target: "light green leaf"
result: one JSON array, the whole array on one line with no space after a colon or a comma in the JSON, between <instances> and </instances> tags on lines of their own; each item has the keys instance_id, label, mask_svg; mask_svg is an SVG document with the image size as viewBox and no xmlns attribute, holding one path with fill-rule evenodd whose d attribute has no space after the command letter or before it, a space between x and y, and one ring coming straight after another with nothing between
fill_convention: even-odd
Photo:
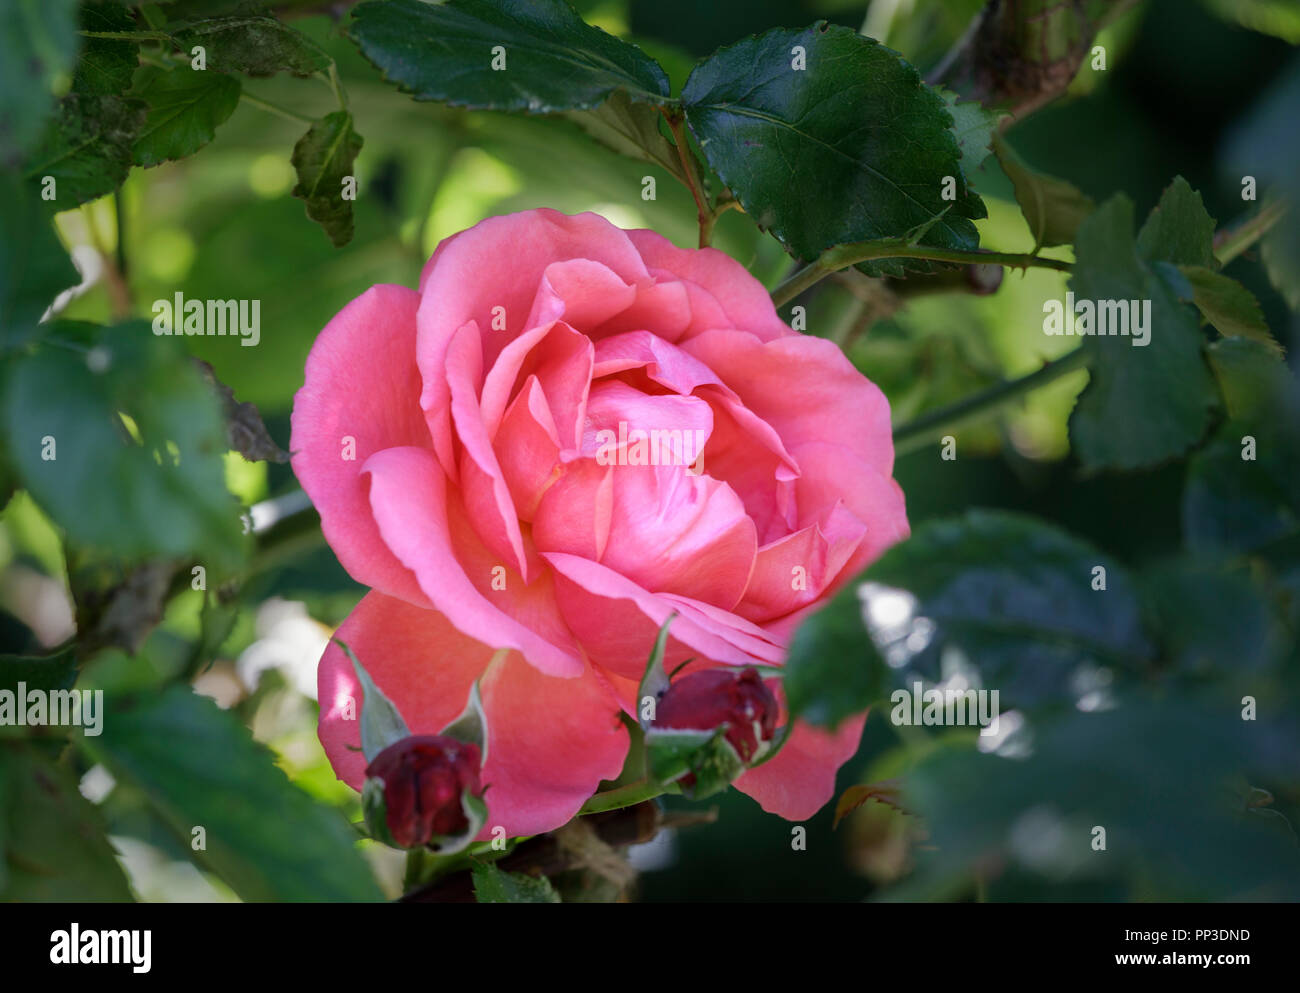
<instances>
[{"instance_id":1,"label":"light green leaf","mask_svg":"<svg viewBox=\"0 0 1300 993\"><path fill-rule=\"evenodd\" d=\"M214 70L198 72L187 67L165 70L145 65L137 73L132 94L148 102L149 108L145 122L133 145L133 160L135 164L148 167L191 155L213 139L216 127L228 119L238 104L241 88L238 80Z\"/></svg>"},{"instance_id":2,"label":"light green leaf","mask_svg":"<svg viewBox=\"0 0 1300 993\"><path fill-rule=\"evenodd\" d=\"M473 867L472 874L476 898L478 903L561 903L560 898L547 878L507 872L490 863L480 863Z\"/></svg>"},{"instance_id":3,"label":"light green leaf","mask_svg":"<svg viewBox=\"0 0 1300 993\"><path fill-rule=\"evenodd\" d=\"M993 149L1004 172L1013 184L1015 195L1035 240L1035 249L1073 243L1079 225L1095 208L1094 202L1069 182L1040 173L1029 167L1004 138L998 136L993 139Z\"/></svg>"}]
</instances>

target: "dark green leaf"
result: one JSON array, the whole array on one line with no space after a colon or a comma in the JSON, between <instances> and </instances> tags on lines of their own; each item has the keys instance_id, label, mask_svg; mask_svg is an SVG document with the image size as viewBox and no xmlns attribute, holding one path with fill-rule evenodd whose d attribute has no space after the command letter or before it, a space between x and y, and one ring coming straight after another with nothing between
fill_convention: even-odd
<instances>
[{"instance_id":1,"label":"dark green leaf","mask_svg":"<svg viewBox=\"0 0 1300 993\"><path fill-rule=\"evenodd\" d=\"M0 689L15 691L19 682L25 683L28 688L48 691L69 689L75 681L77 671L73 653L70 647L53 654L45 656L0 655Z\"/></svg>"},{"instance_id":2,"label":"dark green leaf","mask_svg":"<svg viewBox=\"0 0 1300 993\"><path fill-rule=\"evenodd\" d=\"M1215 395L1213 379L1202 355L1203 338L1193 312L1179 300L1173 277L1180 277L1176 268L1152 266L1138 256L1133 239L1133 203L1120 193L1105 203L1080 224L1076 238L1077 261L1069 286L1079 300L1135 302L1140 312L1150 302L1147 346L1137 346L1138 336L1115 334L1085 336L1081 347L1091 351L1090 382L1080 395L1070 419L1070 435L1073 449L1085 469L1130 469L1148 466L1179 456L1201 439L1206 431ZM1144 231L1148 248L1185 258L1194 255L1184 238L1178 245L1176 217L1167 208L1164 221L1149 221Z\"/></svg>"},{"instance_id":3,"label":"dark green leaf","mask_svg":"<svg viewBox=\"0 0 1300 993\"><path fill-rule=\"evenodd\" d=\"M1256 580L1245 572L1219 572L1185 563L1173 563L1149 570L1141 578L1142 591L1159 645L1162 663L1181 675L1213 676L1217 673L1257 672L1273 662L1283 634Z\"/></svg>"},{"instance_id":4,"label":"dark green leaf","mask_svg":"<svg viewBox=\"0 0 1300 993\"><path fill-rule=\"evenodd\" d=\"M133 94L149 104L147 119L133 145L133 162L146 167L191 155L214 138L216 128L228 118L238 104L241 88L236 79L213 70L200 72L184 67L168 70L145 65L136 74Z\"/></svg>"},{"instance_id":5,"label":"dark green leaf","mask_svg":"<svg viewBox=\"0 0 1300 993\"><path fill-rule=\"evenodd\" d=\"M352 201L343 198L343 183L346 177L352 176L355 159L364 141L353 129L351 115L344 111L336 111L316 122L295 146L291 160L299 178L292 195L306 201L307 216L321 225L335 246L339 247L351 240L353 233Z\"/></svg>"},{"instance_id":6,"label":"dark green leaf","mask_svg":"<svg viewBox=\"0 0 1300 993\"><path fill-rule=\"evenodd\" d=\"M196 45L205 50L207 70L243 73L254 76L268 76L283 71L300 76L307 76L326 69L333 63L331 57L317 44L301 32L269 15L236 13L231 15L190 22L174 34L175 42L188 56Z\"/></svg>"},{"instance_id":7,"label":"dark green leaf","mask_svg":"<svg viewBox=\"0 0 1300 993\"><path fill-rule=\"evenodd\" d=\"M1085 666L1110 664L1131 671L1139 669L1148 652L1134 591L1119 565L1081 541L1031 517L1000 512L973 511L960 518L929 522L887 553L798 629L791 645L784 685L792 712L818 724L833 724L882 700L892 684L909 687L917 678L934 684L946 677L943 664L961 658L973 668L985 688L999 690L1001 708L1073 699L1082 692L1072 681ZM1105 569L1106 589L1094 589L1098 567Z\"/></svg>"},{"instance_id":8,"label":"dark green leaf","mask_svg":"<svg viewBox=\"0 0 1300 993\"><path fill-rule=\"evenodd\" d=\"M0 902L132 902L131 890L107 838L100 813L78 793L77 784L64 769L22 742L0 742L0 837Z\"/></svg>"},{"instance_id":9,"label":"dark green leaf","mask_svg":"<svg viewBox=\"0 0 1300 993\"><path fill-rule=\"evenodd\" d=\"M1165 189L1157 206L1152 210L1139 233L1137 241L1138 252L1146 259L1165 261L1181 266L1215 266L1213 247L1215 222L1205 210L1200 194L1192 189L1185 179L1179 176Z\"/></svg>"},{"instance_id":10,"label":"dark green leaf","mask_svg":"<svg viewBox=\"0 0 1300 993\"><path fill-rule=\"evenodd\" d=\"M1189 548L1202 554L1232 556L1257 552L1272 544L1300 533L1300 387L1285 365L1275 360L1261 361L1262 346L1245 338L1219 342L1216 351L1224 375L1237 378L1237 385L1224 391L1235 410L1233 419L1221 427L1214 440L1194 456L1189 464L1182 508L1183 532Z\"/></svg>"},{"instance_id":11,"label":"dark green leaf","mask_svg":"<svg viewBox=\"0 0 1300 993\"><path fill-rule=\"evenodd\" d=\"M73 92L61 101L57 115L50 121L42 138L31 154L25 177L39 181L50 175L56 180L56 199L49 204L54 210L65 210L113 191L124 181L132 163L132 147L144 122L147 108L142 101L110 95L83 95Z\"/></svg>"},{"instance_id":12,"label":"dark green leaf","mask_svg":"<svg viewBox=\"0 0 1300 993\"><path fill-rule=\"evenodd\" d=\"M950 749L936 750L903 780L903 803L925 822L928 838L914 875L889 895L896 900L922 899L963 883L972 889L978 874L994 895L999 881L1022 872L1031 878L1033 899L1053 899L1066 886L1090 880L1120 880L1125 887L1119 899L1193 900L1298 899L1300 870L1294 837L1248 815L1243 803L1234 803L1229 785L1276 730L1241 720L1236 711L1168 701L1163 705L1136 702L1098 713L1068 713L1032 728L1030 753L1019 758ZM1097 827L1105 828L1105 851L1093 849Z\"/></svg>"},{"instance_id":13,"label":"dark green leaf","mask_svg":"<svg viewBox=\"0 0 1300 993\"><path fill-rule=\"evenodd\" d=\"M79 275L58 240L46 210L42 208L37 183L21 181L10 173L0 173L0 195L6 206L0 213L0 352L18 346L36 334L38 322L60 292L79 283Z\"/></svg>"},{"instance_id":14,"label":"dark green leaf","mask_svg":"<svg viewBox=\"0 0 1300 993\"><path fill-rule=\"evenodd\" d=\"M478 903L560 903L560 898L547 878L503 871L493 863L475 864L472 871L475 895Z\"/></svg>"},{"instance_id":15,"label":"dark green leaf","mask_svg":"<svg viewBox=\"0 0 1300 993\"><path fill-rule=\"evenodd\" d=\"M119 780L136 786L187 848L193 849L194 828L204 828L206 850L193 850L194 859L221 877L242 898L249 901L367 901L381 898L366 862L355 849L356 835L339 813L320 805L292 784L275 764L273 753L255 742L235 717L185 687L173 686L162 693L111 704L102 736L86 739L86 746Z\"/></svg>"},{"instance_id":16,"label":"dark green leaf","mask_svg":"<svg viewBox=\"0 0 1300 993\"><path fill-rule=\"evenodd\" d=\"M27 489L73 540L128 558L198 556L212 567L237 563L242 547L237 504L225 489L222 457L228 445L215 399L189 362L180 343L153 334L149 324L141 320L94 333L85 351L48 347L15 361L7 372L0 417L15 465ZM128 434L118 412L128 413L140 435L139 443Z\"/></svg>"},{"instance_id":17,"label":"dark green leaf","mask_svg":"<svg viewBox=\"0 0 1300 993\"><path fill-rule=\"evenodd\" d=\"M0 7L0 166L13 166L38 135L53 103L53 87L56 77L69 68L78 50L76 0L9 0Z\"/></svg>"},{"instance_id":18,"label":"dark green leaf","mask_svg":"<svg viewBox=\"0 0 1300 993\"><path fill-rule=\"evenodd\" d=\"M662 167L684 183L688 182L674 145L661 133L660 124L663 118L658 108L651 104L632 101L624 91L618 89L604 103L593 109L569 111L564 114L595 139L618 153Z\"/></svg>"},{"instance_id":19,"label":"dark green leaf","mask_svg":"<svg viewBox=\"0 0 1300 993\"><path fill-rule=\"evenodd\" d=\"M1265 235L1260 244L1260 255L1270 280L1294 310L1300 310L1300 227L1295 218L1296 204L1300 203L1300 170L1295 167L1300 158L1300 128L1295 127L1300 114L1300 58L1292 56L1288 67L1277 79L1243 122L1229 137L1225 151L1223 172L1237 185L1247 175L1255 180L1261 195L1266 191L1291 203L1291 213Z\"/></svg>"},{"instance_id":20,"label":"dark green leaf","mask_svg":"<svg viewBox=\"0 0 1300 993\"><path fill-rule=\"evenodd\" d=\"M124 39L85 38L78 60L72 83L73 91L84 94L121 96L130 88L133 74L138 65L138 43ZM136 31L137 26L130 13L115 0L84 3L80 10L80 24L83 31L102 33Z\"/></svg>"},{"instance_id":21,"label":"dark green leaf","mask_svg":"<svg viewBox=\"0 0 1300 993\"><path fill-rule=\"evenodd\" d=\"M1080 223L1096 208L1094 202L1070 183L1038 172L1029 167L1001 136L992 139L994 151L1004 172L1013 184L1016 198L1035 240L1035 249L1073 243Z\"/></svg>"},{"instance_id":22,"label":"dark green leaf","mask_svg":"<svg viewBox=\"0 0 1300 993\"><path fill-rule=\"evenodd\" d=\"M361 3L355 10L348 32L365 56L383 72L385 78L420 100L438 100L457 106L541 113L597 107L619 89L635 101L662 102L669 94L669 81L661 67L638 49L585 23L565 0L454 0L437 6L415 0Z\"/></svg>"},{"instance_id":23,"label":"dark green leaf","mask_svg":"<svg viewBox=\"0 0 1300 993\"><path fill-rule=\"evenodd\" d=\"M822 23L798 31L777 29L719 50L696 66L682 94L687 120L708 162L760 227L771 230L796 257L811 259L833 245L902 236L943 214L921 243L956 249L975 249L979 239L971 219L986 216L982 201L967 187L952 118L939 95L924 85L916 71L895 53L849 29ZM873 272L902 273L900 259L864 265ZM956 200L943 200L945 178L951 178ZM792 67L801 47L807 68Z\"/></svg>"},{"instance_id":24,"label":"dark green leaf","mask_svg":"<svg viewBox=\"0 0 1300 993\"><path fill-rule=\"evenodd\" d=\"M1181 266L1181 271L1192 287L1194 304L1223 337L1249 337L1264 344L1277 355L1283 351L1269 331L1258 302L1250 291L1238 281L1202 266Z\"/></svg>"}]
</instances>

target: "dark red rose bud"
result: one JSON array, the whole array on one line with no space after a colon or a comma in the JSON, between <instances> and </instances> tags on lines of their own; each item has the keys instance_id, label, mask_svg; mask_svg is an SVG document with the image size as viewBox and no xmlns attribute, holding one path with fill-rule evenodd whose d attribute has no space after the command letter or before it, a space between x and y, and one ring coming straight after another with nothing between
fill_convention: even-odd
<instances>
[{"instance_id":1,"label":"dark red rose bud","mask_svg":"<svg viewBox=\"0 0 1300 993\"><path fill-rule=\"evenodd\" d=\"M469 823L462 805L462 793L467 790L476 795L481 792L479 779L480 753L478 747L444 735L417 735L403 738L380 752L366 769L366 776L383 782L386 825L394 841L405 849L427 844L432 837L461 835L468 829Z\"/></svg>"},{"instance_id":2,"label":"dark red rose bud","mask_svg":"<svg viewBox=\"0 0 1300 993\"><path fill-rule=\"evenodd\" d=\"M724 736L746 764L757 754L761 742L770 742L774 736L779 708L775 696L765 685L756 669L749 667L738 672L734 669L718 668L692 673L672 683L656 705L654 727L690 730L710 730L725 723L729 726Z\"/></svg>"}]
</instances>

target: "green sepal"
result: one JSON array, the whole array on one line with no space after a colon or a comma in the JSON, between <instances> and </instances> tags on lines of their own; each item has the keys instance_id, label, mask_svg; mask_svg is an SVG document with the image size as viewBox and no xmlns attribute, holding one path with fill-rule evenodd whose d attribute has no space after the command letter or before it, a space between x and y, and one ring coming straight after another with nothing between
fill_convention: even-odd
<instances>
[{"instance_id":1,"label":"green sepal","mask_svg":"<svg viewBox=\"0 0 1300 993\"><path fill-rule=\"evenodd\" d=\"M488 743L486 715L482 703L479 683L477 679L471 688L465 708L459 716L439 733L452 738L463 743L475 745L480 751L481 765L486 763Z\"/></svg>"},{"instance_id":2,"label":"green sepal","mask_svg":"<svg viewBox=\"0 0 1300 993\"><path fill-rule=\"evenodd\" d=\"M670 681L664 667L663 661L669 627L673 620L677 616L675 612L669 615L660 629L648 658L645 670L639 685L636 701L637 715L638 722L643 730L649 730L653 723L653 718L648 719L643 716L647 698L656 702L668 688Z\"/></svg>"},{"instance_id":3,"label":"green sepal","mask_svg":"<svg viewBox=\"0 0 1300 993\"><path fill-rule=\"evenodd\" d=\"M372 762L379 753L389 746L412 735L400 713L392 702L377 686L349 646L337 638L333 638L351 661L363 689L364 697L360 715L360 734L362 751L368 762Z\"/></svg>"},{"instance_id":4,"label":"green sepal","mask_svg":"<svg viewBox=\"0 0 1300 993\"><path fill-rule=\"evenodd\" d=\"M691 786L681 785L683 794L692 799L699 799L725 790L745 768L744 762L725 736L728 725L724 724L711 731L649 728L646 733L647 764L650 775L660 783L675 783L690 773L695 778Z\"/></svg>"}]
</instances>

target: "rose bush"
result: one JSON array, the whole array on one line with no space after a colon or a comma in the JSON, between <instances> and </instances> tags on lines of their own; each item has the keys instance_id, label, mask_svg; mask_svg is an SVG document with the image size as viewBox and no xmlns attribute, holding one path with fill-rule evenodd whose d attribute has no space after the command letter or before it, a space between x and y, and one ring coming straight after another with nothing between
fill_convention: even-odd
<instances>
[{"instance_id":1,"label":"rose bush","mask_svg":"<svg viewBox=\"0 0 1300 993\"><path fill-rule=\"evenodd\" d=\"M751 664L779 666L793 628L840 584L908 533L903 496L893 477L888 403L831 342L794 332L779 319L765 289L738 263L716 249L683 250L649 230L623 231L597 215L535 210L489 219L443 242L423 269L418 290L379 284L346 306L322 331L310 354L292 418L292 467L319 511L325 536L350 575L372 589L338 631L416 734L434 734L461 712L473 681L480 679L490 733L482 779L493 824L514 837L553 829L570 819L602 781L619 775L630 740L618 712L635 713L637 686L657 630L675 612L664 661L669 671L693 657L686 671ZM773 813L804 820L830 799L836 770L857 749L863 718L830 733L798 724L781 753L734 784ZM362 695L349 660L332 644L319 668L320 738L339 777L359 789L366 773L354 713ZM700 461L691 445L646 445L641 435L704 441Z\"/></svg>"}]
</instances>

